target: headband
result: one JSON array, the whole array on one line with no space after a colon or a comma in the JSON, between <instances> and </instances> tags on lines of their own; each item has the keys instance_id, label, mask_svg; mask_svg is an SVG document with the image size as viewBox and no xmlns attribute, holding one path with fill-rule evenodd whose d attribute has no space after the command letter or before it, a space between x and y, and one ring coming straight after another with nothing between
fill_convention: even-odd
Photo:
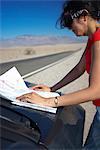
<instances>
[{"instance_id":1,"label":"headband","mask_svg":"<svg viewBox=\"0 0 100 150\"><path fill-rule=\"evenodd\" d=\"M74 15L71 14L72 21L74 18L80 17L79 16L85 11L87 13L89 12L85 9L81 10L80 10L73 14Z\"/></svg>"}]
</instances>

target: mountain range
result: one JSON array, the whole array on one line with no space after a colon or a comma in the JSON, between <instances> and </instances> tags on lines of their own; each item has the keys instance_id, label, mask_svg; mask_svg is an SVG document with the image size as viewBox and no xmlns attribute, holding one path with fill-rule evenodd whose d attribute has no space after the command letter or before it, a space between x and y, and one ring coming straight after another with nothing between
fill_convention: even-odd
<instances>
[{"instance_id":1,"label":"mountain range","mask_svg":"<svg viewBox=\"0 0 100 150\"><path fill-rule=\"evenodd\" d=\"M22 36L18 36L14 38L8 39L1 39L0 42L0 47L5 48L20 46L28 46L43 45L50 45L59 44L63 44L78 43L82 43L86 42L86 39L82 38L80 38L80 39L76 37L77 38L73 37L61 36L44 36L40 35L42 36L27 35L20 35Z\"/></svg>"}]
</instances>

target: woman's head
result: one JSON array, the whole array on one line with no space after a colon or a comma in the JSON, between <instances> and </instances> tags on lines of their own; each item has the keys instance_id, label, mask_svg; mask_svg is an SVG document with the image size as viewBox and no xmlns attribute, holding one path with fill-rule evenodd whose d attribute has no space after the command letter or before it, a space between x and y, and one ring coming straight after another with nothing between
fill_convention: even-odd
<instances>
[{"instance_id":1,"label":"woman's head","mask_svg":"<svg viewBox=\"0 0 100 150\"><path fill-rule=\"evenodd\" d=\"M63 10L61 15L59 19L60 26L61 28L65 28L72 29L75 34L81 36L81 35L85 35L88 29L88 20L86 19L90 18L94 20L99 20L100 18L100 0L93 0L95 1L91 0L69 0L65 2L63 6Z\"/></svg>"}]
</instances>

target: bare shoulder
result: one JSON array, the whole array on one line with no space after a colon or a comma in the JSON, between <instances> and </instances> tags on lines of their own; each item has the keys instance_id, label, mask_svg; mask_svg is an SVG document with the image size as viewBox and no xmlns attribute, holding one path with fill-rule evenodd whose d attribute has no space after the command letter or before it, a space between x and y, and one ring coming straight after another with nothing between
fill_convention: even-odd
<instances>
[{"instance_id":1,"label":"bare shoulder","mask_svg":"<svg viewBox=\"0 0 100 150\"><path fill-rule=\"evenodd\" d=\"M93 45L93 47L96 51L96 48L98 50L99 49L100 51L100 40L96 41L95 41Z\"/></svg>"},{"instance_id":2,"label":"bare shoulder","mask_svg":"<svg viewBox=\"0 0 100 150\"><path fill-rule=\"evenodd\" d=\"M95 42L94 43L92 49L92 58L93 60L98 59L100 59L100 40Z\"/></svg>"},{"instance_id":3,"label":"bare shoulder","mask_svg":"<svg viewBox=\"0 0 100 150\"><path fill-rule=\"evenodd\" d=\"M96 41L93 45L92 50L92 56L91 69L91 76L90 74L91 78L91 83L93 83L97 86L98 85L100 89L100 41Z\"/></svg>"}]
</instances>

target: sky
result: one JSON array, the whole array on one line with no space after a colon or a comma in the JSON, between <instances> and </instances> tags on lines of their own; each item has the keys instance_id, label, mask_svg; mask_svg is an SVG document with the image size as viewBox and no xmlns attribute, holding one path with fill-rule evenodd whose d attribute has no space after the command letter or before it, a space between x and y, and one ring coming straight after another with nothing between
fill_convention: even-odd
<instances>
[{"instance_id":1,"label":"sky","mask_svg":"<svg viewBox=\"0 0 100 150\"><path fill-rule=\"evenodd\" d=\"M26 35L41 35L54 36L58 35L62 36L64 35L71 36L75 35L72 32L66 29L57 29L55 26L56 22L59 17L61 13L62 7L64 0L1 0L1 30L0 39L6 39L13 38L17 36Z\"/></svg>"}]
</instances>

